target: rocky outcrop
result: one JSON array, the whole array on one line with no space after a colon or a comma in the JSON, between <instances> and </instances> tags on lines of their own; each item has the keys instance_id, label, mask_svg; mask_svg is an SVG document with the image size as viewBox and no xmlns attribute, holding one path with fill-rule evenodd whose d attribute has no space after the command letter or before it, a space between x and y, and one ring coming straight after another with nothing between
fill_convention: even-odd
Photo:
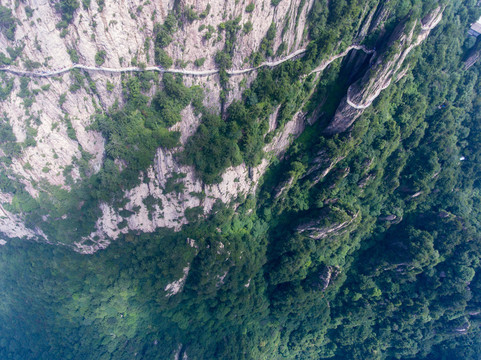
<instances>
[{"instance_id":1,"label":"rocky outcrop","mask_svg":"<svg viewBox=\"0 0 481 360\"><path fill-rule=\"evenodd\" d=\"M19 59L9 67L20 69L25 68L25 61L36 63L34 73L49 72L56 73L56 78L38 78L27 87L31 91L45 89L36 94L33 105L27 110L22 104L22 99L16 96L20 91L20 82L17 77L10 100L2 103L2 110L6 112L19 142L24 141L27 128L25 119L30 115L37 115L40 123L37 129L37 145L27 149L26 153L14 164L13 170L28 183L46 181L54 185L65 186L65 180L61 169L73 164L75 158L80 158L82 149L95 157L91 164L94 170L100 168L103 154L103 140L98 132L86 131L91 122L90 118L96 111L96 105L106 110L117 99L122 101L120 73L99 72L94 58L98 51L105 51L106 55L103 67L114 70L123 69L127 71L138 69L131 62L154 65L153 27L157 23L162 23L169 12L173 11L174 5L173 1L148 2L136 1L120 3L116 0L107 0L101 9L97 2L91 2L88 10L81 7L75 11L73 21L64 32L55 26L62 18L48 0L39 0L29 5L33 12L32 19L28 17L23 2L15 5L13 1L1 4L11 8L19 22L13 43L0 33L0 49L18 46L24 46ZM274 42L274 51L283 42L288 45L283 55L296 54L306 46L305 31L307 14L313 2L296 0L284 0L277 6L255 6L253 13L245 13L245 3L228 4L225 0L209 1L209 15L190 22L185 19L173 36L173 41L165 50L174 59L187 65L178 71L200 73L211 71L212 75L201 79L186 79L188 85L201 84L208 95L205 101L205 106L218 108L220 90L214 56L224 46L223 33L216 27L227 19L242 17L241 25L250 20L253 24L253 29L248 35L239 30L234 51L232 73L237 75L232 81L232 91L229 100L240 97L237 84L245 78L252 79L250 74L240 74L239 69L250 68L243 62L253 51L257 50L271 23L282 24L286 16L298 16L299 22L290 22L284 32L278 29ZM96 70L90 74L98 90L93 94L81 89L74 93L70 91L71 75L58 69L75 67L69 55L74 50L84 68ZM182 2L181 10L191 8L199 13L205 10L206 4L192 1ZM69 138L63 118L63 112L68 113L78 140ZM215 36L207 41L204 37L206 31L198 31L202 27L215 29ZM194 66L194 61L199 58L207 59L201 67ZM59 107L59 99L62 94L66 95L64 104ZM27 184L29 192L37 197L35 189ZM106 80L114 85L113 90L107 90ZM28 162L32 170L23 169ZM50 169L49 173L40 171L46 167ZM268 64L276 64L279 57Z\"/></svg>"},{"instance_id":2,"label":"rocky outcrop","mask_svg":"<svg viewBox=\"0 0 481 360\"><path fill-rule=\"evenodd\" d=\"M323 217L315 219L313 219L298 226L295 230L299 233L303 233L313 239L317 240L325 238L329 236L338 234L342 230L346 228L350 225L358 218L359 212L355 213L357 214L352 215L352 218L348 220L341 223L337 223L326 226L321 225L324 219Z\"/></svg>"},{"instance_id":3,"label":"rocky outcrop","mask_svg":"<svg viewBox=\"0 0 481 360\"><path fill-rule=\"evenodd\" d=\"M330 135L339 133L348 129L354 122L373 102L380 94L383 90L387 88L398 73L402 71L403 64L407 56L413 48L421 44L428 36L432 29L438 25L442 18L443 8L439 7L420 21L409 22L407 19L395 29L389 40L385 50L381 54L377 54L371 66L363 76L349 87L346 95L342 100L335 114L334 118L325 130L325 133Z\"/></svg>"},{"instance_id":4,"label":"rocky outcrop","mask_svg":"<svg viewBox=\"0 0 481 360\"><path fill-rule=\"evenodd\" d=\"M75 243L78 250L83 253L93 253L106 247L122 233L126 233L130 230L145 232L152 232L161 227L166 227L178 230L188 222L184 214L187 209L201 207L204 213L209 213L216 201L228 203L241 194L245 195L255 192L258 181L269 165L269 159L265 159L256 167L250 169L244 164L227 169L222 176L223 180L218 184L205 186L197 177L193 168L179 163L175 157L176 151L169 151L162 149L158 149L154 164L147 173L147 178L139 185L129 190L124 196L130 200L124 208L132 213L128 218L123 218L119 213L121 209L116 209L105 203L101 204L102 215L97 221L95 231ZM286 149L293 138L301 133L304 128L304 117L296 115L274 138L271 143L265 146L264 151L272 156L278 155ZM198 119L188 107L183 113L183 120L173 127L181 132L181 142L188 137L183 132L190 133L198 126ZM174 174L185 174L178 181L182 184L180 192L165 193L164 190L168 180ZM153 197L161 206L155 206L154 210L149 212L144 202L147 197ZM128 226L120 229L119 224L125 220Z\"/></svg>"},{"instance_id":5,"label":"rocky outcrop","mask_svg":"<svg viewBox=\"0 0 481 360\"><path fill-rule=\"evenodd\" d=\"M376 177L376 175L372 173L369 173L360 180L357 185L358 185L359 188L364 189L370 181L375 179Z\"/></svg>"},{"instance_id":6,"label":"rocky outcrop","mask_svg":"<svg viewBox=\"0 0 481 360\"><path fill-rule=\"evenodd\" d=\"M464 62L464 66L465 70L467 70L473 66L479 59L481 56L481 37L478 37L475 44L470 50Z\"/></svg>"},{"instance_id":7,"label":"rocky outcrop","mask_svg":"<svg viewBox=\"0 0 481 360\"><path fill-rule=\"evenodd\" d=\"M103 164L105 142L100 133L89 128L94 115L106 110L117 101L122 105L122 72L139 71L138 63L154 70L154 24L162 23L175 4L169 0L155 2L106 0L103 7L92 1L88 9L82 7L76 10L71 24L64 30L55 26L62 19L49 0L36 0L28 4L33 11L31 19L27 14L25 2L16 4L12 0L2 4L12 9L19 23L13 43L0 34L0 49L24 45L20 56L10 67L29 71L28 64L35 64L34 73L50 72L51 77L34 77L27 83L15 75L13 90L9 98L1 104L18 142L23 142L33 133L35 142L14 159L8 170L22 182L30 195L37 198L42 190L40 183L70 191L71 184L99 171ZM240 195L254 192L259 179L268 167L271 157L279 156L304 129L306 121L304 112L300 111L281 129L276 129L275 115L270 122L270 131L278 131L273 139L264 149L267 156L258 167L250 169L243 164L226 170L221 183L207 187L197 178L193 168L179 163L176 156L201 121L190 106L182 112L182 120L171 128L181 133L181 147L168 151L158 148L153 165L148 170L141 184L124 192L125 204L120 210L107 203L100 204L101 213L91 234L75 242L78 252L92 253L107 246L121 234L130 231L151 232L160 227L179 229L186 223L185 210L197 208L204 214L210 212L216 200L229 203ZM249 33L238 32L232 56L229 83L230 91L225 103L240 98L242 90L256 77L245 60L256 50L273 22L278 26L273 43L274 53L283 42L286 50L276 58L267 59L265 66L275 66L282 60L301 55L307 44L306 18L314 0L283 0L276 6L255 3L254 12L245 12L246 3L221 0L209 1L209 15L188 22L184 14L171 43L164 49L177 63L173 72L204 76L184 78L186 85L201 85L206 94L204 105L214 110L220 107L220 85L214 59L216 52L224 48L225 32L218 30L218 24L241 16L240 26L251 21L254 29ZM6 194L0 201L0 231L10 237L20 237L50 241L38 228L30 229L24 225L22 215L9 212L6 205L13 200ZM357 36L358 42L388 14L382 8L365 13L365 20ZM355 44L323 61L313 72L321 72L333 61L347 55L353 50L360 50L371 56L374 50ZM73 77L71 72L59 69L87 69L90 83L72 92ZM180 12L190 8L199 13L206 11L206 3L189 0L180 3ZM316 181L327 175L340 159L326 160L319 159L319 168L325 168ZM166 192L166 185L171 178L180 174L178 191ZM26 89L33 94L30 106L18 95ZM95 58L99 51L105 51L105 65L97 66ZM200 28L214 28L215 35L208 40ZM90 159L83 175L79 163L85 156ZM194 60L206 58L202 66L194 66ZM71 60L72 50L79 60ZM147 199L156 205L146 206ZM325 229L329 234L337 229Z\"/></svg>"},{"instance_id":8,"label":"rocky outcrop","mask_svg":"<svg viewBox=\"0 0 481 360\"><path fill-rule=\"evenodd\" d=\"M5 75L14 79L13 90L8 99L1 103L2 111L8 118L18 142L25 142L28 131L34 130L36 143L24 149L20 157L13 159L9 171L21 181L32 196L37 198L41 190L36 184L54 185L66 190L70 189L64 170L71 167L70 175L74 182L81 179L78 161L85 154L89 155L89 176L102 168L104 153L104 140L100 133L88 129L97 111L107 110L117 99L122 104L122 82L121 73L139 70L135 63L154 67L154 24L163 22L169 12L174 11L175 2L166 0L154 2L106 0L103 7L93 0L87 10L82 5L75 11L72 23L64 30L55 26L62 19L53 4L46 0L36 0L28 4L34 13L30 18L26 9L27 4L7 1L1 4L12 9L18 24L13 42L0 33L0 49L18 46L23 49L19 57L9 68L42 75L29 80L27 88L33 95L32 105L25 107L23 98L17 96L21 91L21 78L12 74ZM284 0L276 6L256 3L253 12L244 11L248 3L221 0L208 1L208 15L189 21L181 14L181 23L165 50L178 64L174 65L177 72L206 76L185 78L186 85L201 85L206 94L204 106L218 110L220 89L214 55L224 47L225 33L217 28L219 24L241 16L240 27L249 21L254 25L251 32L238 31L233 52L229 95L226 103L240 98L242 88L238 85L244 80L249 84L255 77L245 59L257 50L272 23L276 23L277 29L273 44L274 54L282 42L286 48L278 57L266 59L265 66L275 66L282 61L301 55L307 43L306 32L307 16L314 0ZM268 158L254 170L242 165L226 171L220 184L205 187L196 177L193 168L180 165L174 157L181 147L173 151L158 150L156 158L143 183L125 193L126 206L119 210L106 203L100 204L101 214L91 235L76 242L77 249L84 253L91 253L106 246L121 234L131 230L149 232L161 227L179 228L187 222L184 214L187 209L201 207L204 212L209 212L216 201L230 202L238 196L254 190L257 181L269 164ZM0 209L0 231L8 237L20 237L48 241L38 229L30 229L24 225L22 214L12 214L3 205ZM292 138L304 130L304 119L301 113L296 115L264 150L274 156L285 150ZM200 120L189 106L182 114L182 120L171 129L181 131L181 145L195 132ZM95 92L82 88L71 92L72 79L71 68L85 68L96 88ZM181 180L184 189L178 193L164 193L166 182L179 172L186 175ZM192 9L199 14L207 10L207 2L186 1L175 10L183 14L184 9ZM97 66L95 58L98 51L105 51L105 64ZM143 201L149 197L159 204L148 210ZM208 40L201 28L211 28L215 34ZM74 64L68 51L78 54L78 65ZM202 66L193 65L198 58L206 58ZM11 202L11 197L0 198L0 205ZM33 70L28 69L27 63L35 64ZM127 217L120 215L122 211L131 214ZM298 20L285 22L287 18Z\"/></svg>"},{"instance_id":9,"label":"rocky outcrop","mask_svg":"<svg viewBox=\"0 0 481 360\"><path fill-rule=\"evenodd\" d=\"M381 221L385 221L389 222L393 221L397 219L397 216L392 214L390 215L384 216L377 218Z\"/></svg>"},{"instance_id":10,"label":"rocky outcrop","mask_svg":"<svg viewBox=\"0 0 481 360\"><path fill-rule=\"evenodd\" d=\"M321 290L321 291L325 291L328 287L332 281L336 279L340 272L340 268L336 266L326 266L319 272L317 281L315 282L315 286Z\"/></svg>"},{"instance_id":11,"label":"rocky outcrop","mask_svg":"<svg viewBox=\"0 0 481 360\"><path fill-rule=\"evenodd\" d=\"M453 332L460 334L465 334L470 329L471 325L471 323L466 318L466 321L460 326L453 329Z\"/></svg>"},{"instance_id":12,"label":"rocky outcrop","mask_svg":"<svg viewBox=\"0 0 481 360\"><path fill-rule=\"evenodd\" d=\"M184 268L183 269L183 277L178 280L173 282L166 285L165 289L163 290L167 292L166 298L174 295L182 291L184 285L190 270L190 264L188 264L188 266Z\"/></svg>"},{"instance_id":13,"label":"rocky outcrop","mask_svg":"<svg viewBox=\"0 0 481 360\"><path fill-rule=\"evenodd\" d=\"M37 239L41 239L45 241L47 238L43 232L38 228L31 229L25 226L22 220L22 218L9 212L5 210L3 206L0 203L0 232L6 236L12 238L19 237L17 238Z\"/></svg>"}]
</instances>

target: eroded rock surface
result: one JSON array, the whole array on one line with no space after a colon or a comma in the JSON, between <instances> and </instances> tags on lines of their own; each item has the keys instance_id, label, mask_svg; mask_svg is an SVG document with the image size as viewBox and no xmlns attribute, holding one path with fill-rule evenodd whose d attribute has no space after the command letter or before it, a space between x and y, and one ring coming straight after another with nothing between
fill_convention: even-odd
<instances>
[{"instance_id":1,"label":"eroded rock surface","mask_svg":"<svg viewBox=\"0 0 481 360\"><path fill-rule=\"evenodd\" d=\"M386 49L381 54L377 54L374 61L363 77L355 82L349 87L346 95L341 101L334 118L325 130L325 134L335 134L340 133L348 129L354 122L392 82L403 69L404 62L409 53L426 39L431 31L438 25L442 18L443 8L439 7L420 21L416 20L412 22L407 20L400 24L393 33L387 44Z\"/></svg>"}]
</instances>

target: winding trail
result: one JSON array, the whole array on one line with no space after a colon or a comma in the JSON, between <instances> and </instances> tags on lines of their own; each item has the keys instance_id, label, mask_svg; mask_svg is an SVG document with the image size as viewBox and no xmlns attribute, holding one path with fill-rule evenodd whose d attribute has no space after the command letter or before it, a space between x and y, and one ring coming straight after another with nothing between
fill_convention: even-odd
<instances>
[{"instance_id":1,"label":"winding trail","mask_svg":"<svg viewBox=\"0 0 481 360\"><path fill-rule=\"evenodd\" d=\"M367 104L363 104L363 105L356 104L350 100L349 93L346 98L346 101L348 105L355 109L360 110L364 110L371 106L372 102L368 102Z\"/></svg>"},{"instance_id":2,"label":"winding trail","mask_svg":"<svg viewBox=\"0 0 481 360\"><path fill-rule=\"evenodd\" d=\"M370 96L365 104L357 104L352 101L350 97L351 91L351 87L349 87L347 92L346 99L347 104L353 108L360 110L364 110L371 106L374 100L379 96L381 92L388 88L391 83L391 79L390 79L380 87L374 94Z\"/></svg>"},{"instance_id":3,"label":"winding trail","mask_svg":"<svg viewBox=\"0 0 481 360\"><path fill-rule=\"evenodd\" d=\"M440 22L442 19L444 8L442 10L440 6L429 24L424 24L421 20L421 34L419 34L417 40L415 41L405 50L401 60L401 66L406 57L411 51L414 48L419 45ZM377 90L374 95L370 96L365 103L361 103L355 104L351 99L351 85L348 89L346 99L346 103L351 107L358 110L364 110L371 106L373 102L380 94L384 90L391 84L391 78L381 86ZM368 50L365 48L359 50L362 50L366 52L373 50Z\"/></svg>"},{"instance_id":4,"label":"winding trail","mask_svg":"<svg viewBox=\"0 0 481 360\"><path fill-rule=\"evenodd\" d=\"M135 72L154 71L162 73L168 73L202 77L218 74L220 69L202 70L168 69L165 69L161 67L153 66L143 68L137 67L113 68L107 67L80 65L82 64L73 64L72 66L52 71L30 71L7 67L0 67L0 71L6 72L14 75L32 77L53 77L70 71L74 69L78 69L95 72L105 72L116 73ZM226 70L226 73L230 76L240 75L255 71L264 67L275 67L298 56L301 56L308 50L304 48L296 51L276 61L263 63L258 66L244 69L232 70ZM338 59L347 55L352 50L361 50L367 53L374 53L374 50L371 50L362 45L351 45L346 50L339 54L331 56L330 58L322 62L320 66L313 70L310 74L323 71L329 64Z\"/></svg>"},{"instance_id":5,"label":"winding trail","mask_svg":"<svg viewBox=\"0 0 481 360\"><path fill-rule=\"evenodd\" d=\"M329 59L327 59L321 63L318 67L313 70L312 70L310 74L324 71L332 62L340 58L345 56L352 50L359 50L364 52L367 54L372 54L376 53L374 49L369 49L362 45L361 45L354 44L349 46L346 50L339 54L331 56Z\"/></svg>"}]
</instances>

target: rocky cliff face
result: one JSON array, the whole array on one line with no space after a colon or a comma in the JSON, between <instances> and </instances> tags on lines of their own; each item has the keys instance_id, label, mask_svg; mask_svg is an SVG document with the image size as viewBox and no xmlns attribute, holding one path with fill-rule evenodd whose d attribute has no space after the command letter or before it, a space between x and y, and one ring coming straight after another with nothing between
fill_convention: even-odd
<instances>
[{"instance_id":1,"label":"rocky cliff face","mask_svg":"<svg viewBox=\"0 0 481 360\"><path fill-rule=\"evenodd\" d=\"M71 73L67 72L55 77L30 79L25 88L32 93L32 103L26 106L24 98L19 96L22 90L21 78L5 75L4 84L13 79L13 90L7 100L0 104L19 144L25 141L33 131L35 144L24 148L20 156L13 158L7 174L23 182L30 195L37 198L40 192L37 183L49 184L64 189L70 189L64 170L70 167L73 181L81 181L79 162L83 153L90 154L89 172L94 173L102 167L105 142L100 133L89 130L93 115L100 110L106 110L117 100L122 101L121 74L102 72L90 72L91 79L95 86L95 92L82 88L71 92L73 80ZM106 55L103 67L120 68L142 63L148 66L154 65L154 25L163 22L167 15L179 6L172 1L91 2L88 8L82 7L75 11L72 23L65 29L55 26L63 19L51 2L41 0L28 3L6 3L21 24L17 28L13 42L0 33L0 48L23 49L20 56L8 68L31 69L32 63L36 72L53 71L73 65L74 61L89 66L96 67L96 55L101 51ZM180 165L173 155L182 149L171 151L159 149L154 164L148 172L148 179L125 194L127 201L126 210L138 209L134 215L126 219L119 215L119 211L105 203L101 205L102 214L97 223L97 229L91 236L77 242L77 248L83 252L91 252L104 247L121 232L130 230L153 231L159 227L180 228L186 221L184 214L186 209L201 206L207 213L217 199L227 203L240 194L249 192L267 165L267 161L250 173L245 165L230 169L224 174L222 183L205 188L204 200L190 194L203 192L204 186L190 167ZM208 2L185 2L180 5L181 9L207 14L192 21L185 20L173 36L173 41L164 49L176 62L175 67L183 66L187 70L215 69L214 55L224 47L224 36L217 26L230 19L241 17L240 25L251 22L253 30L248 33L238 32L232 59L232 69L241 69L250 66L244 62L257 49L272 23L278 25L273 45L275 52L282 42L285 49L283 54L291 53L306 46L306 19L313 1L285 0L275 7L268 3L255 5L251 12L246 12L247 2L217 0ZM11 237L22 237L49 240L38 228L31 229L24 224L22 214L15 214L1 207L0 231ZM218 74L204 77L185 77L184 82L188 85L201 85L206 93L204 105L218 110L220 89ZM183 112L182 121L172 129L180 131L182 144L195 132L199 120L190 107ZM287 146L289 135L300 131L297 116L267 149L278 153ZM232 89L227 98L227 103L241 96L241 80L253 81L255 74L232 76L229 81ZM163 194L163 189L169 178L178 173L186 174L182 180L185 190L179 194ZM143 200L151 195L163 205L149 215ZM2 203L11 205L13 195L3 192L0 196ZM202 66L195 66L194 61L201 58L206 58ZM118 224L127 219L128 226L120 230ZM78 59L71 57L68 52L75 53ZM206 36L206 32L214 32L210 38Z\"/></svg>"},{"instance_id":2,"label":"rocky cliff face","mask_svg":"<svg viewBox=\"0 0 481 360\"><path fill-rule=\"evenodd\" d=\"M414 48L422 43L428 36L430 32L442 20L443 9L439 7L421 20L422 21L407 19L396 28L388 42L386 48L380 53L375 55L371 63L370 67L366 72L363 77L355 82L349 87L346 95L342 100L337 110L334 118L325 131L326 134L334 134L342 132L348 129L355 121L391 83L404 75L407 70L402 68L408 55Z\"/></svg>"},{"instance_id":3,"label":"rocky cliff face","mask_svg":"<svg viewBox=\"0 0 481 360\"><path fill-rule=\"evenodd\" d=\"M75 11L71 23L66 26L57 7L45 0L36 0L28 3L5 2L19 23L13 41L0 32L0 49L10 48L11 63L4 68L33 70L42 73L72 66L76 62L93 68L102 62L102 67L120 69L132 66L155 66L154 29L157 23L162 24L172 11L180 12L181 24L164 50L174 61L173 68L197 71L216 69L215 54L225 46L226 36L221 29L223 23L240 17L239 26L252 27L251 31L238 31L232 54L232 70L250 67L246 59L259 49L271 25L275 23L276 33L272 42L276 57L268 60L274 61L290 54L296 54L308 44L307 19L314 0L284 0L277 4L253 2L255 8L245 11L250 2L218 0L207 2L141 1L122 1L110 0L86 3ZM12 91L1 104L4 122L10 126L17 142L22 144L22 151L9 162L2 165L2 170L7 178L23 183L27 192L36 199L56 191L70 190L73 184L99 171L104 164L105 140L100 133L89 128L95 115L107 111L116 101L122 106L122 75L114 71L89 71L84 85L72 90L78 80L73 72L67 71L52 77L19 77L6 72L0 80L0 85L5 89L12 83ZM189 105L182 113L182 120L171 128L181 133L181 147L171 150L158 149L154 163L144 175L141 184L125 192L123 204L120 208L107 203L100 203L100 215L91 234L75 240L74 248L84 253L92 253L106 246L121 234L130 231L151 232L160 227L179 229L186 222L185 211L197 208L206 215L217 201L230 203L240 195L255 191L257 182L269 165L269 159L284 152L291 140L303 131L306 123L305 113L299 110L264 148L267 157L256 167L250 169L244 164L227 169L220 184L206 186L199 180L193 168L179 163L176 157L199 124L200 118ZM331 133L343 132L399 73L405 58L413 47L420 44L441 19L442 12L440 8L418 23L401 25L391 39L387 50L375 56L372 68L358 81L351 86L326 132ZM35 225L25 223L25 214L18 210L18 200L11 192L0 192L0 232L9 237L22 237L55 243ZM220 110L221 87L218 73L202 76L184 76L185 85L201 85L206 95L203 105L216 111ZM389 13L381 6L364 11L361 29L357 29L356 40L361 41L368 34L381 26ZM226 104L241 97L242 92L255 78L256 72L229 76ZM329 55L312 73L320 73L333 61L347 55L354 49L370 54L374 51L357 43ZM182 183L181 191L165 193L168 182ZM277 128L276 111L269 120L269 131ZM155 202L152 207L145 204L147 198ZM148 94L153 95L158 81ZM44 215L43 221L48 221L48 215Z\"/></svg>"}]
</instances>

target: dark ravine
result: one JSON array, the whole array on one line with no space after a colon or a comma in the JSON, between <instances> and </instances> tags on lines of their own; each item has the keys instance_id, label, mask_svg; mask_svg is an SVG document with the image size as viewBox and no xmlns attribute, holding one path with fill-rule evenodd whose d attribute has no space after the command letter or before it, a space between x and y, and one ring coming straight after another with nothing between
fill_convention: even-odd
<instances>
[{"instance_id":1,"label":"dark ravine","mask_svg":"<svg viewBox=\"0 0 481 360\"><path fill-rule=\"evenodd\" d=\"M481 37L477 37L476 43L469 52L464 63L465 71L474 66L481 56Z\"/></svg>"},{"instance_id":2,"label":"dark ravine","mask_svg":"<svg viewBox=\"0 0 481 360\"><path fill-rule=\"evenodd\" d=\"M419 34L416 34L418 22L410 23L408 29L407 24L410 19L406 19L403 23L399 24L388 41L383 53L377 53L371 63L370 67L366 72L363 77L349 87L346 95L341 101L333 120L325 130L325 133L331 135L345 131L353 124L355 120L361 116L365 109L369 108L382 91L388 87L401 69L405 60L414 47L418 46L428 37L430 32L438 25L442 18L443 11L443 7L438 7L420 21L420 29Z\"/></svg>"}]
</instances>

